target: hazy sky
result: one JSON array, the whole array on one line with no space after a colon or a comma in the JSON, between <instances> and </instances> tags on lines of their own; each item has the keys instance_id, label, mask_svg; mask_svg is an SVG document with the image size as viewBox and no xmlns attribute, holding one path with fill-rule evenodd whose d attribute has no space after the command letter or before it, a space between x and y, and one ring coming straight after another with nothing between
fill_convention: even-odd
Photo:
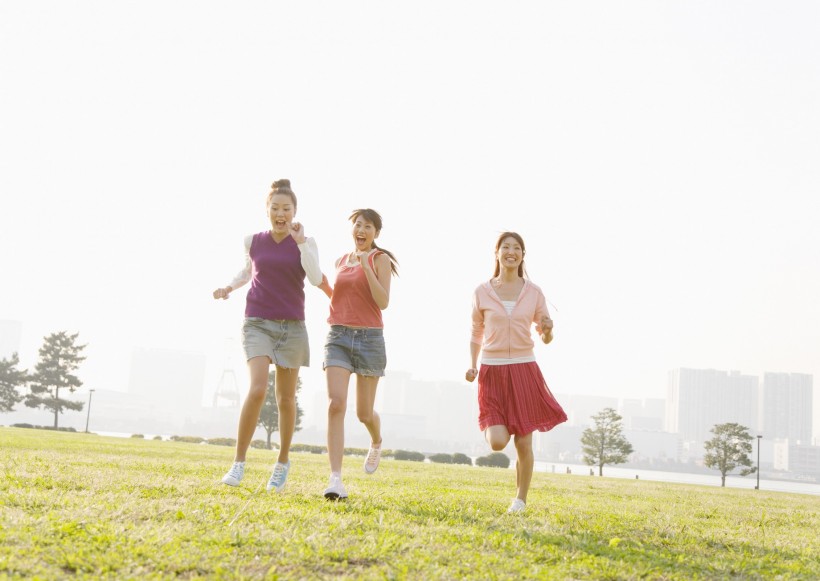
<instances>
[{"instance_id":1,"label":"hazy sky","mask_svg":"<svg viewBox=\"0 0 820 581\"><path fill-rule=\"evenodd\" d=\"M210 296L242 267L242 237L267 228L264 199L273 179L289 177L299 198L298 218L318 243L323 270L331 275L334 259L353 247L347 217L353 208L374 207L385 217L380 244L396 253L402 267L385 314L389 369L409 371L417 378L461 380L469 363L470 303L473 288L492 274L494 239L506 228L521 232L527 245L527 269L555 307L555 342L535 352L555 392L625 397L665 397L668 370L683 367L812 373L820 380L820 107L820 5L814 2L417 2L397 4L380 2L14 2L0 0L0 265L0 317L24 323L21 359L30 366L45 333L74 330L89 345L81 376L89 387L125 389L134 346L204 351L209 358L206 392L214 388L227 358L246 381L239 337L246 286L225 303ZM324 389L320 368L328 300L309 287L307 308L314 367L302 374L311 389Z\"/></svg>"}]
</instances>

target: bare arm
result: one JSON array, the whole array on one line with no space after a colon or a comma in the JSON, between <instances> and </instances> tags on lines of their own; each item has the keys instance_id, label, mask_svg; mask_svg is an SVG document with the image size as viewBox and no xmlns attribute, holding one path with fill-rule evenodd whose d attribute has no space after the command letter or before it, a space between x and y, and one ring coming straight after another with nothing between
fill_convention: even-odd
<instances>
[{"instance_id":1,"label":"bare arm","mask_svg":"<svg viewBox=\"0 0 820 581\"><path fill-rule=\"evenodd\" d=\"M376 251L375 250L368 253L364 253L358 257L367 278L371 294L378 307L382 310L386 309L389 303L390 284L392 276L389 257L383 253L378 254L374 260L376 270L374 271L370 264L369 255Z\"/></svg>"}]
</instances>

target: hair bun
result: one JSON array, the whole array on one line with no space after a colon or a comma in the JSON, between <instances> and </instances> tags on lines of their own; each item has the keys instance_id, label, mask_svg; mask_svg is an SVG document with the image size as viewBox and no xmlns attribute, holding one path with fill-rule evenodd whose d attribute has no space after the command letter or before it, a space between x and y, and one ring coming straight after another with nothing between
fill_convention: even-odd
<instances>
[{"instance_id":1,"label":"hair bun","mask_svg":"<svg viewBox=\"0 0 820 581\"><path fill-rule=\"evenodd\" d=\"M280 179L273 182L272 186L271 186L273 190L290 190L291 188L290 179Z\"/></svg>"}]
</instances>

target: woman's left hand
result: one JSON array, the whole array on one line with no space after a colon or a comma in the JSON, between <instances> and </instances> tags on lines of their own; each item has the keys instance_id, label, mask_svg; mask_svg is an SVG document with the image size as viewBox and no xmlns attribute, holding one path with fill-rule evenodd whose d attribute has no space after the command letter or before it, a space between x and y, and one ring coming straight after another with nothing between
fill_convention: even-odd
<instances>
[{"instance_id":1,"label":"woman's left hand","mask_svg":"<svg viewBox=\"0 0 820 581\"><path fill-rule=\"evenodd\" d=\"M540 323L541 337L542 340L545 344L550 342L552 340L553 320L547 316L542 316Z\"/></svg>"},{"instance_id":2,"label":"woman's left hand","mask_svg":"<svg viewBox=\"0 0 820 581\"><path fill-rule=\"evenodd\" d=\"M293 222L290 226L290 234L296 243L300 244L304 243L306 238L304 229L301 223L297 222Z\"/></svg>"}]
</instances>

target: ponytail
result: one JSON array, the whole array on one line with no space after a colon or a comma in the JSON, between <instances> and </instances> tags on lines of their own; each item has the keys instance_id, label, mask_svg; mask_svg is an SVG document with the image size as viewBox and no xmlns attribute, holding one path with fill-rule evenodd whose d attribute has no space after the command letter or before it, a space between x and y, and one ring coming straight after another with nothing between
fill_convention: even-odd
<instances>
[{"instance_id":1,"label":"ponytail","mask_svg":"<svg viewBox=\"0 0 820 581\"><path fill-rule=\"evenodd\" d=\"M375 249L387 255L390 260L391 266L391 270L394 275L398 275L398 268L397 270L398 263L393 253L385 249L378 246L374 241L372 245L374 249Z\"/></svg>"}]
</instances>

